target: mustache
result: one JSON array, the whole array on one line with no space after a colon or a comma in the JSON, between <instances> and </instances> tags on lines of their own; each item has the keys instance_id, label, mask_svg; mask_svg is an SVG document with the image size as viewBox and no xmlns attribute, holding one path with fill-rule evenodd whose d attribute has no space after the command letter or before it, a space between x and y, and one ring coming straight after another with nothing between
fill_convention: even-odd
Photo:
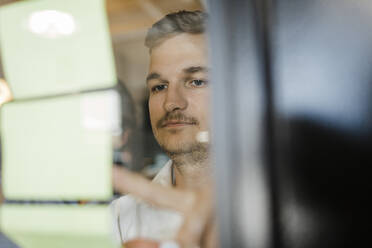
<instances>
[{"instance_id":1,"label":"mustache","mask_svg":"<svg viewBox=\"0 0 372 248\"><path fill-rule=\"evenodd\" d=\"M190 123L198 126L199 122L196 118L192 117L189 117L180 112L168 112L156 123L156 127L159 128L160 128L166 125L164 124L169 121L177 121Z\"/></svg>"}]
</instances>

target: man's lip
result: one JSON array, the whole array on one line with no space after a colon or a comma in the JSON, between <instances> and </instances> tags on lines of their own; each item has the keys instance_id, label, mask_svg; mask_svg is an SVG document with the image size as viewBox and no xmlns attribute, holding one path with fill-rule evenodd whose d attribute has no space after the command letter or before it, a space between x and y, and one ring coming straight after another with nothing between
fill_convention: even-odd
<instances>
[{"instance_id":1,"label":"man's lip","mask_svg":"<svg viewBox=\"0 0 372 248\"><path fill-rule=\"evenodd\" d=\"M187 122L180 122L176 121L178 122L166 122L161 126L164 127L175 127L187 125L192 125L195 123Z\"/></svg>"}]
</instances>

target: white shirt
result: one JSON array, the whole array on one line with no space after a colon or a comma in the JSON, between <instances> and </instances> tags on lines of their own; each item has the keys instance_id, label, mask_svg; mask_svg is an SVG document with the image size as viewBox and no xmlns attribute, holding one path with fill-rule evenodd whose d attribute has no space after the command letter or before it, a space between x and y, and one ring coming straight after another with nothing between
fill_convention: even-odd
<instances>
[{"instance_id":1,"label":"white shirt","mask_svg":"<svg viewBox=\"0 0 372 248\"><path fill-rule=\"evenodd\" d=\"M114 228L115 236L118 241L124 242L136 238L143 238L162 241L174 239L182 222L182 217L179 213L170 210L160 209L144 202L130 195L126 195L117 199L110 204L114 215ZM171 170L172 162L170 159L164 166L155 177L152 182L155 183L170 187L172 185L171 180Z\"/></svg>"}]
</instances>

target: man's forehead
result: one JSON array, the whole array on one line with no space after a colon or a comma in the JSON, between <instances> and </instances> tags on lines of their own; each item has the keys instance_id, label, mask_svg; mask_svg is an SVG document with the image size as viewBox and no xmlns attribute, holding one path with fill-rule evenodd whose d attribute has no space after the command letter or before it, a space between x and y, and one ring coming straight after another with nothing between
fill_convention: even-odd
<instances>
[{"instance_id":1,"label":"man's forehead","mask_svg":"<svg viewBox=\"0 0 372 248\"><path fill-rule=\"evenodd\" d=\"M177 52L177 54L162 54L164 55L159 54L157 58L151 58L149 68L149 72L156 71L163 71L165 72L169 70L180 73L184 72L188 72L187 69L195 67L199 67L208 68L208 60L207 56L203 53L193 52L195 53L189 53ZM171 53L171 51L168 52Z\"/></svg>"},{"instance_id":2,"label":"man's forehead","mask_svg":"<svg viewBox=\"0 0 372 248\"><path fill-rule=\"evenodd\" d=\"M161 59L164 57L172 58L170 57L184 56L198 54L202 56L206 56L207 52L205 36L204 34L193 34L183 33L171 37L166 39L159 44L151 50L150 57L152 63L155 60Z\"/></svg>"},{"instance_id":3,"label":"man's forehead","mask_svg":"<svg viewBox=\"0 0 372 248\"><path fill-rule=\"evenodd\" d=\"M150 56L150 63L148 77L147 76L148 81L152 79L165 78L171 77L174 75L188 74L207 71L208 64L206 47L204 34L193 34L183 33L171 37L165 40L160 44L152 49Z\"/></svg>"}]
</instances>

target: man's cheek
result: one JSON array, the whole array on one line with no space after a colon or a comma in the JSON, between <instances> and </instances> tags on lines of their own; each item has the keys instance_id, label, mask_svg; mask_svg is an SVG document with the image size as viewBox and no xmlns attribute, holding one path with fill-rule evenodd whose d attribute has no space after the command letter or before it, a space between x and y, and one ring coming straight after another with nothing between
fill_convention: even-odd
<instances>
[{"instance_id":1,"label":"man's cheek","mask_svg":"<svg viewBox=\"0 0 372 248\"><path fill-rule=\"evenodd\" d=\"M150 109L149 111L151 126L154 128L156 128L156 125L158 118L155 117L157 116L153 113L155 112Z\"/></svg>"}]
</instances>

